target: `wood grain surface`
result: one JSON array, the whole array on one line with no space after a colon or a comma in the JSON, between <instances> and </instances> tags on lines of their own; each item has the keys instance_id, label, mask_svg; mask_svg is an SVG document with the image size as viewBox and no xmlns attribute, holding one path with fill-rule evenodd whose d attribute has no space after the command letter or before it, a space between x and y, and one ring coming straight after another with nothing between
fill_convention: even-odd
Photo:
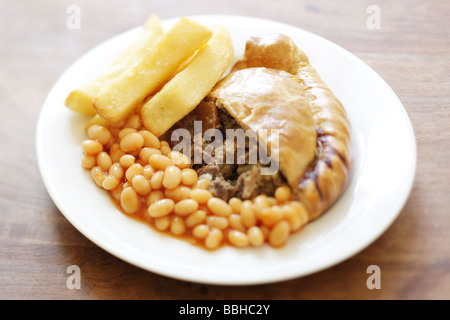
<instances>
[{"instance_id":1,"label":"wood grain surface","mask_svg":"<svg viewBox=\"0 0 450 320\"><path fill-rule=\"evenodd\" d=\"M332 1L261 0L201 1L166 1L48 0L44 1L4 0L0 2L0 211L0 299L450 299L450 293L450 121L449 117L450 57L449 15L450 2L410 0L396 1ZM38 170L35 148L36 124L43 101L54 83L67 67L88 50L117 34L142 24L151 12L163 18L201 14L231 14L253 16L279 21L305 29L324 37L347 49L372 67L392 88L400 98L411 120L417 140L418 162L415 181L410 197L398 218L382 236L359 254L333 267L306 277L273 284L240 287L203 285L171 279L142 270L118 259L95 245L76 230L57 209L47 193ZM79 265L81 272L81 289L68 290L66 269L71 265ZM371 265L379 265L381 272L381 289L368 289L366 268ZM80 30L72 30L67 27L69 5L77 5L81 11ZM380 29L369 29L367 22L369 5L378 5L381 16Z\"/></svg>"}]
</instances>

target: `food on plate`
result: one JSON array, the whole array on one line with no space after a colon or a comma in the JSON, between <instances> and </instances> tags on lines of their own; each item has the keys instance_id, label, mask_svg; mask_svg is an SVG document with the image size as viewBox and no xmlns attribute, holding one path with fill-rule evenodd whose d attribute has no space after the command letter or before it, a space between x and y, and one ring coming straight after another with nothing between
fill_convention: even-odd
<instances>
[{"instance_id":1,"label":"food on plate","mask_svg":"<svg viewBox=\"0 0 450 320\"><path fill-rule=\"evenodd\" d=\"M344 108L310 64L306 54L302 51L285 35L277 34L272 36L252 37L247 43L244 57L233 66L232 72L219 82L199 106L203 109L207 106L218 111L208 113L216 120L210 121L224 133L229 129L249 129L259 133L263 129L277 129L278 141L271 148L278 158L280 171L272 175L262 175L261 170L265 167L259 163L227 164L222 162L194 165L200 176L207 176L210 180L210 191L216 196L226 199L233 197L250 200L260 194L273 195L278 187L289 184L294 198L300 201L307 209L309 220L316 219L332 205L345 188L351 163L350 126ZM193 133L193 119L211 119L211 117L194 110L192 115L188 116L173 128L185 127ZM269 144L271 139L271 135L260 137L259 143ZM224 152L229 146L226 141L223 146Z\"/></svg>"},{"instance_id":2,"label":"food on plate","mask_svg":"<svg viewBox=\"0 0 450 320\"><path fill-rule=\"evenodd\" d=\"M305 53L297 47L289 37L281 34L271 36L253 37L246 43L245 57L234 65L232 73L217 86L209 96L223 106L243 126L257 130L262 126L278 126L286 130L286 143L280 142L280 168L292 188L294 194L307 208L310 220L317 218L335 201L345 188L351 163L350 125L343 106L311 65ZM302 115L296 118L290 108L277 103L280 111L275 108L269 109L276 115L270 116L265 112L255 116L257 110L252 106L259 89L241 78L238 85L233 82L242 77L239 72L255 72L261 67L279 70L290 74L299 84L301 93L305 100L298 104L299 108L308 105L311 112L307 112L305 107ZM300 133L285 127L290 123L302 133ZM250 88L251 94L245 95L241 94L245 87ZM311 152L312 140L316 145L314 158ZM266 100L273 102L275 98L271 97ZM291 140L295 136L296 143ZM318 133L312 133L311 129ZM285 117L282 116L284 110Z\"/></svg>"},{"instance_id":3,"label":"food on plate","mask_svg":"<svg viewBox=\"0 0 450 320\"><path fill-rule=\"evenodd\" d=\"M146 128L158 136L162 135L176 123L196 107L200 102L211 90L220 79L228 67L233 57L233 48L231 39L227 30L221 26L217 26L213 28L213 35L209 42L203 47L199 51L183 70L177 74L158 92L145 103L141 109L141 113L144 125Z\"/></svg>"},{"instance_id":4,"label":"food on plate","mask_svg":"<svg viewBox=\"0 0 450 320\"><path fill-rule=\"evenodd\" d=\"M233 65L234 51L229 32L221 25L210 29L186 18L182 19L164 34L126 71L112 81L105 84L91 102L96 112L85 128L88 138L82 142L83 156L80 164L89 171L95 184L109 193L119 209L126 214L146 222L155 229L211 250L227 245L238 247L283 246L291 234L300 230L327 210L344 190L351 165L350 126L343 107L311 65L305 53L297 47L291 39L282 34L249 38L244 56ZM171 43L190 43L182 50Z\"/></svg>"},{"instance_id":5,"label":"food on plate","mask_svg":"<svg viewBox=\"0 0 450 320\"><path fill-rule=\"evenodd\" d=\"M212 33L210 29L190 19L183 17L155 43L155 45L148 48L144 53L131 67L111 82L107 84L93 100L93 107L98 114L105 119L111 122L117 122L123 120L132 113L135 108L157 89L172 77L174 73L183 62L190 57L208 41L211 37Z\"/></svg>"},{"instance_id":6,"label":"food on plate","mask_svg":"<svg viewBox=\"0 0 450 320\"><path fill-rule=\"evenodd\" d=\"M134 64L145 52L149 47L150 49L163 34L163 30L161 26L159 17L153 14L146 22L140 35L112 64L103 74L85 84L79 88L71 92L66 99L65 104L69 109L82 114L91 115L95 115L96 113L92 104L93 99L100 93L100 91Z\"/></svg>"},{"instance_id":7,"label":"food on plate","mask_svg":"<svg viewBox=\"0 0 450 320\"><path fill-rule=\"evenodd\" d=\"M157 230L165 232L210 250L219 248L226 244L238 247L258 247L268 242L273 247L283 246L290 233L300 229L308 220L306 209L300 202L293 199L290 188L283 186L277 188L273 196L260 195L250 200L245 200L235 197L225 200L216 196L209 190L211 180L199 177L197 171L193 169L187 156L171 149L167 141L161 140L143 127L139 114L135 114L123 125L111 124L108 128L95 124L88 128L88 139L82 143L84 154L81 165L90 171L92 179L97 186L109 192L113 200L124 213L147 223Z\"/></svg>"},{"instance_id":8,"label":"food on plate","mask_svg":"<svg viewBox=\"0 0 450 320\"><path fill-rule=\"evenodd\" d=\"M292 176L303 176L309 165L315 159L317 135L309 103L305 97L303 89L292 75L282 70L263 68L248 68L234 72L218 83L211 93L207 96L206 101L214 104L220 113L222 130L235 129L251 130L259 134L259 144L264 143L278 159L280 172L276 172L272 175L261 175L261 170L264 166L259 163L249 164L248 161L240 165L235 163L227 164L219 164L213 163L199 168L199 173L211 173L214 178L212 182L215 187L214 193L219 194L226 198L236 195L241 198L250 199L262 193L272 195L277 187L288 183ZM276 129L266 136L260 136L265 130ZM276 133L276 140L272 136L272 132Z\"/></svg>"}]
</instances>

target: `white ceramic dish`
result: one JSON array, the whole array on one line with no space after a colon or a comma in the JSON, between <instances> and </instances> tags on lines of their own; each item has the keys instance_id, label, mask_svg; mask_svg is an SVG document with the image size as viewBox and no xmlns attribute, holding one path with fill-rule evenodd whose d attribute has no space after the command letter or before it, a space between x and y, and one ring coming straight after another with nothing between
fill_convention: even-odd
<instances>
[{"instance_id":1,"label":"white ceramic dish","mask_svg":"<svg viewBox=\"0 0 450 320\"><path fill-rule=\"evenodd\" d=\"M416 148L414 134L407 115L400 101L388 85L369 67L349 52L323 38L295 27L271 21L247 17L214 15L190 17L206 25L222 24L227 27L233 38L237 58L243 54L245 43L250 36L280 32L290 36L308 55L312 64L344 105L351 123L354 160L348 187L332 208L317 220L307 225L302 232L292 235L283 249L274 249L269 247L238 249L229 246L212 253L154 231L146 225L129 218L118 211L106 193L94 185L88 171L81 168L80 161L82 155L81 142L85 138L84 127L88 119L72 112L64 107L64 101L69 92L93 77L104 68L139 34L140 28L135 28L101 44L84 55L65 71L49 93L41 112L36 135L38 163L46 187L55 204L68 220L84 235L103 249L125 261L149 271L182 280L212 284L236 285L269 283L308 275L338 264L364 249L381 235L397 217L409 195L414 179L416 164ZM166 31L178 18L162 21Z\"/></svg>"}]
</instances>

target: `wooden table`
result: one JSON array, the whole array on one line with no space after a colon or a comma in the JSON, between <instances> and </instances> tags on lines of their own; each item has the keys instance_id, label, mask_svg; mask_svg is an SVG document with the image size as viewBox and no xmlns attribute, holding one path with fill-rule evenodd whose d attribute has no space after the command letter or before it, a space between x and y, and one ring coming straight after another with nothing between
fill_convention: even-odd
<instances>
[{"instance_id":1,"label":"wooden table","mask_svg":"<svg viewBox=\"0 0 450 320\"><path fill-rule=\"evenodd\" d=\"M91 1L83 0L75 1L81 12L80 29L67 28L68 8L74 2L57 0L45 1L7 0L0 2L0 141L2 151L0 155L0 299L433 299L450 298L450 183L450 150L449 87L450 43L448 18L450 6L448 1L383 1L303 1L289 0L267 1L260 0L224 1L134 1L130 3L103 0ZM303 278L272 284L244 287L211 286L174 280L142 270L116 258L94 244L77 231L56 208L45 189L38 170L35 152L35 134L37 119L44 99L57 78L74 60L94 46L119 33L141 24L151 12L163 18L197 14L231 14L255 16L291 24L323 36L347 49L368 64L383 77L398 95L410 117L417 138L418 162L415 182L409 199L397 220L377 241L355 256L329 269ZM78 290L69 290L66 285L68 265L78 265L82 271L82 287ZM379 265L381 272L381 289L368 290L366 269L370 265ZM376 5L380 13L380 25L373 24L371 4Z\"/></svg>"}]
</instances>

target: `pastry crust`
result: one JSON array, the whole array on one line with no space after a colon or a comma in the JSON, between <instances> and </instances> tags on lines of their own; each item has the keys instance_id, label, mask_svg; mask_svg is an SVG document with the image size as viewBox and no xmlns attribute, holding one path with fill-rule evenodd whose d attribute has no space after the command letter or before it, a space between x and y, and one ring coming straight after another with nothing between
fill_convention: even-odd
<instances>
[{"instance_id":1,"label":"pastry crust","mask_svg":"<svg viewBox=\"0 0 450 320\"><path fill-rule=\"evenodd\" d=\"M279 159L279 168L283 173L290 183L296 183L296 177L303 176L316 153L316 147L317 133L314 126L314 121L309 103L306 99L302 88L291 74L281 70L262 68L247 68L232 73L225 78L212 90L207 99L213 100L218 107L226 109L229 114L235 118L240 126L245 130L250 129L258 134L259 144L265 143L272 159ZM261 129L265 129L266 137Z\"/></svg>"},{"instance_id":2,"label":"pastry crust","mask_svg":"<svg viewBox=\"0 0 450 320\"><path fill-rule=\"evenodd\" d=\"M335 202L346 186L349 172L352 163L350 133L350 124L347 118L345 109L329 88L322 80L315 69L311 65L305 53L296 46L291 39L284 35L278 34L273 36L253 37L247 42L244 58L236 63L232 70L234 72L250 68L258 68L262 67L281 70L292 75L300 86L299 92L303 95L311 112L313 121L315 146L315 157L311 158L308 153L304 158L297 154L297 159L310 160L305 171L304 162L300 161L301 170L295 170L291 164L285 167L286 158L280 158L280 166L283 173L287 178L296 196L307 208L310 220L317 218ZM282 118L284 122L293 122L289 128L294 128L299 119L290 117L290 111L286 111ZM236 116L239 121L245 113L241 110ZM294 148L293 144L287 144L286 148ZM291 149L292 154L297 153ZM303 129L303 122L300 121Z\"/></svg>"}]
</instances>

